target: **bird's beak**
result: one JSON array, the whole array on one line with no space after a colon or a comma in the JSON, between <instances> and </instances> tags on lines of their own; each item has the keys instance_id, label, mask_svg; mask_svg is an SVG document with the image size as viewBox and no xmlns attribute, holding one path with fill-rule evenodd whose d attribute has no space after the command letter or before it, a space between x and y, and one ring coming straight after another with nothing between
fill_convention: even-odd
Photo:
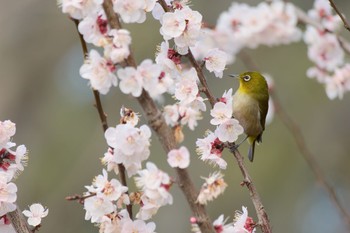
<instances>
[{"instance_id":1,"label":"bird's beak","mask_svg":"<svg viewBox=\"0 0 350 233\"><path fill-rule=\"evenodd\" d=\"M239 78L239 75L237 74L231 74L228 76L235 78Z\"/></svg>"}]
</instances>

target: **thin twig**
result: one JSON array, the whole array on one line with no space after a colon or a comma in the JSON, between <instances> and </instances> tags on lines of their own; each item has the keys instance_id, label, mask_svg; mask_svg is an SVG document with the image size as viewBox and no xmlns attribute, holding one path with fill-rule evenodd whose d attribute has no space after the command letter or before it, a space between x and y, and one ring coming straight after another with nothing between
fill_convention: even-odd
<instances>
[{"instance_id":1,"label":"thin twig","mask_svg":"<svg viewBox=\"0 0 350 233\"><path fill-rule=\"evenodd\" d=\"M302 133L298 126L287 113L284 109L277 95L273 89L270 91L270 95L273 99L274 104L276 113L293 137L301 154L307 163L311 170L315 176L317 181L323 186L325 190L328 194L330 199L343 217L344 221L350 232L350 218L349 214L343 206L337 196L335 191L331 185L327 181L324 174L319 166L315 157L308 148ZM256 70L258 71L259 69L249 55L243 51L238 55L248 69Z\"/></svg>"},{"instance_id":2,"label":"thin twig","mask_svg":"<svg viewBox=\"0 0 350 233\"><path fill-rule=\"evenodd\" d=\"M98 112L102 127L104 132L108 129L107 117L103 109L102 103L101 101L99 92L97 90L93 90L93 93L95 101L95 105ZM83 36L78 30L79 21L74 19L73 20L76 26L76 28L78 32L81 44L84 57L85 60L88 56L88 52L87 45L83 37ZM122 185L127 187L127 183L125 171L125 168L123 164L118 164L119 176ZM130 217L131 218L133 217L132 212L132 205L130 204L126 206ZM111 148L112 150L115 148Z\"/></svg>"},{"instance_id":3,"label":"thin twig","mask_svg":"<svg viewBox=\"0 0 350 233\"><path fill-rule=\"evenodd\" d=\"M343 15L339 10L333 0L329 0L330 3L332 7L336 12L339 16L343 22L345 28L349 31L350 31L350 27L347 21Z\"/></svg>"},{"instance_id":4,"label":"thin twig","mask_svg":"<svg viewBox=\"0 0 350 233\"><path fill-rule=\"evenodd\" d=\"M156 133L165 151L168 152L173 149L177 147L175 139L174 133L170 127L166 124L165 120L160 111L156 105L153 100L144 89L140 97L136 97L139 103L143 109L148 120L150 126ZM179 186L184 194L195 217L200 228L202 233L210 233L215 232L211 222L210 218L205 209L205 206L198 203L196 201L198 193L186 169L175 169ZM111 28L117 29L121 29L121 25L119 21L118 15L115 14L113 10L113 5L111 0L104 0L103 7L105 12ZM129 56L125 62L128 66L136 67L136 63L132 51Z\"/></svg>"},{"instance_id":5,"label":"thin twig","mask_svg":"<svg viewBox=\"0 0 350 233\"><path fill-rule=\"evenodd\" d=\"M22 213L17 204L17 207L15 211L8 213L7 214L10 220L12 225L17 233L32 233L32 231L26 221Z\"/></svg>"},{"instance_id":6,"label":"thin twig","mask_svg":"<svg viewBox=\"0 0 350 233\"><path fill-rule=\"evenodd\" d=\"M257 191L247 170L243 162L243 158L240 154L238 150L234 149L234 143L230 147L231 151L236 159L239 167L244 178L245 183L249 191L251 199L253 203L259 220L259 224L261 229L264 233L270 233L272 232L268 216L262 204L260 196ZM201 89L209 100L212 107L213 107L216 101L215 97L211 93L206 81L206 79L204 75L201 66L197 62L194 57L190 49L187 55L192 65L196 70L201 83L203 87ZM164 0L157 0L163 8L165 12L169 12L170 10L167 6Z\"/></svg>"},{"instance_id":7,"label":"thin twig","mask_svg":"<svg viewBox=\"0 0 350 233\"><path fill-rule=\"evenodd\" d=\"M250 196L257 213L258 220L259 220L258 224L261 228L262 232L267 233L273 232L272 231L268 216L262 203L260 196L252 182L252 180L244 164L243 158L239 151L236 148L235 143L230 143L229 146L230 151L231 151L236 159L238 165L244 178L243 183L248 189L250 193Z\"/></svg>"},{"instance_id":8,"label":"thin twig","mask_svg":"<svg viewBox=\"0 0 350 233\"><path fill-rule=\"evenodd\" d=\"M216 102L216 100L214 96L211 93L206 81L206 79L202 71L202 69L195 59L190 49L188 49L188 53L187 56L189 59L192 65L196 70L197 74L202 85L202 89L201 89L203 92L207 97L212 107L213 107Z\"/></svg>"}]
</instances>

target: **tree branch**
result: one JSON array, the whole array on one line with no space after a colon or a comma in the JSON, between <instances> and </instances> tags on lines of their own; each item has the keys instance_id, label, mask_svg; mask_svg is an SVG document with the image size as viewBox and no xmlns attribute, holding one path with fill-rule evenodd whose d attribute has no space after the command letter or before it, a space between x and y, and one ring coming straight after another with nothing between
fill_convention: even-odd
<instances>
[{"instance_id":1,"label":"tree branch","mask_svg":"<svg viewBox=\"0 0 350 233\"><path fill-rule=\"evenodd\" d=\"M93 93L95 101L95 105L98 112L102 127L104 133L108 128L107 117L103 109L102 103L101 101L99 92L97 90L93 90ZM81 44L84 57L84 59L86 59L88 55L88 51L86 43L83 37L78 30L79 21L75 19L72 19L74 22L76 26L77 32L78 32ZM122 185L128 187L125 172L125 168L123 164L118 164L119 176ZM132 205L130 204L126 206L130 217L132 220L133 215L132 214ZM115 148L111 148L112 150Z\"/></svg>"},{"instance_id":2,"label":"tree branch","mask_svg":"<svg viewBox=\"0 0 350 233\"><path fill-rule=\"evenodd\" d=\"M272 232L267 213L265 211L264 207L262 203L259 195L245 166L243 162L243 158L235 147L233 142L229 147L231 151L236 159L239 167L244 178L244 182L246 185L249 191L251 199L254 205L261 229L264 233L268 233ZM201 83L203 87L203 91L207 98L208 98L211 105L213 107L217 99L212 95L207 83L201 67L194 58L190 48L188 52L188 57L192 65L196 70ZM168 12L170 11L164 0L158 0L158 1L165 11Z\"/></svg>"},{"instance_id":3,"label":"tree branch","mask_svg":"<svg viewBox=\"0 0 350 233\"><path fill-rule=\"evenodd\" d=\"M236 148L235 144L234 143L230 143L228 147L233 154L236 159L238 165L244 178L243 183L248 189L250 194L251 199L256 210L257 215L259 222L258 224L261 228L262 232L270 233L272 231L269 220L268 216L262 203L260 196L252 182L252 180L244 164L242 155L240 153Z\"/></svg>"},{"instance_id":4,"label":"tree branch","mask_svg":"<svg viewBox=\"0 0 350 233\"><path fill-rule=\"evenodd\" d=\"M202 89L201 89L203 92L207 97L212 107L213 107L216 102L216 100L214 96L211 93L206 81L206 79L204 75L201 67L197 62L194 57L190 49L188 49L188 53L187 56L189 59L192 65L195 69L202 85Z\"/></svg>"},{"instance_id":5,"label":"tree branch","mask_svg":"<svg viewBox=\"0 0 350 233\"><path fill-rule=\"evenodd\" d=\"M332 7L341 19L343 23L345 28L349 31L350 31L350 27L348 23L343 15L339 10L333 0L329 0L330 3Z\"/></svg>"},{"instance_id":6,"label":"tree branch","mask_svg":"<svg viewBox=\"0 0 350 233\"><path fill-rule=\"evenodd\" d=\"M325 177L314 156L308 148L304 138L300 129L298 126L287 113L284 109L277 95L274 90L270 90L270 95L273 99L276 113L293 137L301 154L307 163L311 170L315 176L318 183L320 183L328 194L330 199L339 212L343 218L346 225L350 232L350 215L343 206L337 196L335 191L331 185L327 181ZM242 51L239 56L248 69L259 70L259 69L249 55Z\"/></svg>"},{"instance_id":7,"label":"tree branch","mask_svg":"<svg viewBox=\"0 0 350 233\"><path fill-rule=\"evenodd\" d=\"M171 150L176 148L176 143L175 139L174 134L171 128L167 126L163 117L160 111L152 99L144 89L142 93L137 99L144 111L148 120L150 126L156 133L165 151L168 152ZM184 194L195 217L200 228L202 233L208 233L215 232L210 219L205 209L205 206L198 203L196 201L198 193L186 169L175 169L179 186ZM103 7L107 16L110 26L115 29L121 29L121 25L118 17L113 10L113 5L111 0L104 0ZM125 61L128 66L136 67L136 63L132 51L129 56Z\"/></svg>"},{"instance_id":8,"label":"tree branch","mask_svg":"<svg viewBox=\"0 0 350 233\"><path fill-rule=\"evenodd\" d=\"M17 208L13 212L7 213L7 217L8 216L10 220L12 225L17 233L32 233L32 231L26 221L26 220L23 215L17 204Z\"/></svg>"}]
</instances>

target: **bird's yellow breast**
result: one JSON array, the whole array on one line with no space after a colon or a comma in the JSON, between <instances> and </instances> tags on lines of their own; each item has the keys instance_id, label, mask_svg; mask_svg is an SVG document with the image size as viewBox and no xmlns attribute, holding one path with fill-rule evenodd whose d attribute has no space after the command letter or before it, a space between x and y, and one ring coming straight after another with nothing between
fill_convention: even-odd
<instances>
[{"instance_id":1,"label":"bird's yellow breast","mask_svg":"<svg viewBox=\"0 0 350 233\"><path fill-rule=\"evenodd\" d=\"M237 119L244 129L245 133L249 136L256 137L263 132L263 128L260 122L260 114L259 105L258 101L249 95L245 89L239 88L236 92L233 97L233 116Z\"/></svg>"}]
</instances>

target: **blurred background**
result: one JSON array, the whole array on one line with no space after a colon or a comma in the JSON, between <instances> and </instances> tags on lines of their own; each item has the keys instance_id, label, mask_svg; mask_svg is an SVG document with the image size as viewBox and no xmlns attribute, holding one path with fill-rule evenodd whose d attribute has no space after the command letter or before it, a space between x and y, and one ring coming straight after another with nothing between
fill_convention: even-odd
<instances>
[{"instance_id":1,"label":"blurred background","mask_svg":"<svg viewBox=\"0 0 350 233\"><path fill-rule=\"evenodd\" d=\"M29 150L29 164L20 177L15 181L18 187L18 203L23 210L32 203L40 202L49 208L49 214L39 232L98 232L97 228L85 220L83 207L79 203L65 201L65 197L74 194L82 194L95 176L101 173L102 167L100 160L107 147L96 110L93 106L93 95L87 84L79 75L79 69L83 61L82 53L74 23L58 8L55 1L27 0L25 1L0 1L0 27L2 31L0 39L0 121L9 119L17 124L17 131L13 141L19 144L25 144ZM350 212L350 122L350 94L346 94L342 100L328 100L322 85L305 77L306 69L312 65L307 56L305 44L301 42L272 48L260 47L255 50L245 50L262 70L272 75L275 81L276 91L285 110L301 129L308 147L316 158L327 179L335 189L344 207ZM264 134L264 143L257 148L255 161L247 166L271 220L274 232L290 233L295 232L346 232L341 216L313 175L297 147L293 137L279 118L275 117ZM240 186L242 177L236 162L227 152L224 156L229 165L224 172L226 181L229 185L225 193L214 202L209 203L207 208L213 220L223 213L232 219L235 211L246 205L251 216L257 220L247 189ZM181 191L175 185L171 190L174 196L174 205L161 208L155 218L157 232L190 232L189 218L191 214ZM155 48L163 40L158 32L160 26L149 14L144 24L126 25L133 37L132 46L138 62L146 58L154 58ZM187 130L185 144L191 151L191 166L189 170L198 189L202 183L200 176L206 176L216 170L199 160L195 152L195 138L202 137L209 124L207 114L193 133ZM109 95L101 97L108 116L109 126L115 126L119 119L119 110L122 104L143 114L135 99L120 94L119 88L113 88ZM215 25L218 15L230 5L231 1L208 1L192 0L192 7L203 14L205 21ZM165 155L156 138L153 137L150 160L169 173L174 174L167 164ZM215 95L219 96L230 87L237 88L237 83L226 77L219 82L210 75L208 81ZM238 73L247 69L241 61L237 60L223 74ZM339 8L350 18L350 1L337 1ZM295 4L306 10L312 6L312 1L297 0ZM241 153L246 155L247 146L242 144ZM260 1L243 1L254 6ZM128 180L132 188L134 180Z\"/></svg>"}]
</instances>

